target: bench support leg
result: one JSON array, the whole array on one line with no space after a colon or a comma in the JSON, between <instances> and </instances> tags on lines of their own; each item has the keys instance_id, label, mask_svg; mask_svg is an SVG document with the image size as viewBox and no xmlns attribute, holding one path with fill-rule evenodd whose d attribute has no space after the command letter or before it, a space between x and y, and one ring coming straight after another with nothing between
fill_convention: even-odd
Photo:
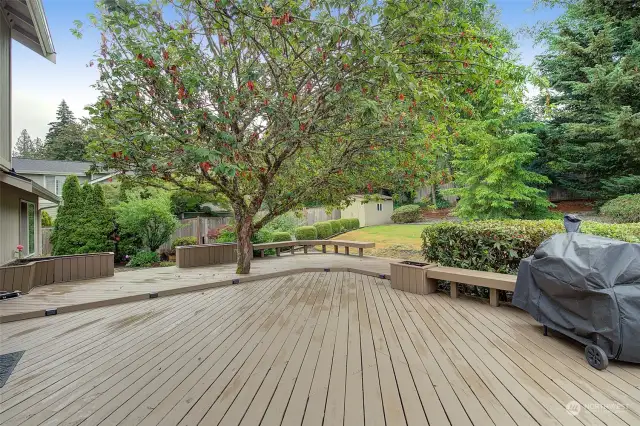
<instances>
[{"instance_id":1,"label":"bench support leg","mask_svg":"<svg viewBox=\"0 0 640 426\"><path fill-rule=\"evenodd\" d=\"M336 245L334 245L334 253L337 254L338 254L338 246Z\"/></svg>"},{"instance_id":2,"label":"bench support leg","mask_svg":"<svg viewBox=\"0 0 640 426\"><path fill-rule=\"evenodd\" d=\"M348 255L349 255L349 247L345 247L345 254Z\"/></svg>"},{"instance_id":3,"label":"bench support leg","mask_svg":"<svg viewBox=\"0 0 640 426\"><path fill-rule=\"evenodd\" d=\"M264 250L260 250L260 257L263 258L265 257L265 252Z\"/></svg>"},{"instance_id":4,"label":"bench support leg","mask_svg":"<svg viewBox=\"0 0 640 426\"><path fill-rule=\"evenodd\" d=\"M490 289L490 305L494 307L496 307L499 305L498 298L498 291L499 290L491 288L493 289Z\"/></svg>"},{"instance_id":5,"label":"bench support leg","mask_svg":"<svg viewBox=\"0 0 640 426\"><path fill-rule=\"evenodd\" d=\"M326 253L326 245L322 245L322 253Z\"/></svg>"},{"instance_id":6,"label":"bench support leg","mask_svg":"<svg viewBox=\"0 0 640 426\"><path fill-rule=\"evenodd\" d=\"M307 254L308 252L308 246L304 245L306 246L303 246L304 254Z\"/></svg>"},{"instance_id":7,"label":"bench support leg","mask_svg":"<svg viewBox=\"0 0 640 426\"><path fill-rule=\"evenodd\" d=\"M458 297L458 290L457 283L455 282L451 282L450 285L450 297L454 299Z\"/></svg>"},{"instance_id":8,"label":"bench support leg","mask_svg":"<svg viewBox=\"0 0 640 426\"><path fill-rule=\"evenodd\" d=\"M364 253L364 249L363 248L359 248L359 257L363 257Z\"/></svg>"},{"instance_id":9,"label":"bench support leg","mask_svg":"<svg viewBox=\"0 0 640 426\"><path fill-rule=\"evenodd\" d=\"M295 255L295 251L293 246L290 247L291 255Z\"/></svg>"},{"instance_id":10,"label":"bench support leg","mask_svg":"<svg viewBox=\"0 0 640 426\"><path fill-rule=\"evenodd\" d=\"M429 294L434 293L437 291L438 283L436 279L430 278L426 278L425 281L425 285L424 294Z\"/></svg>"},{"instance_id":11,"label":"bench support leg","mask_svg":"<svg viewBox=\"0 0 640 426\"><path fill-rule=\"evenodd\" d=\"M276 248L276 256L280 256L281 250L280 248Z\"/></svg>"}]
</instances>

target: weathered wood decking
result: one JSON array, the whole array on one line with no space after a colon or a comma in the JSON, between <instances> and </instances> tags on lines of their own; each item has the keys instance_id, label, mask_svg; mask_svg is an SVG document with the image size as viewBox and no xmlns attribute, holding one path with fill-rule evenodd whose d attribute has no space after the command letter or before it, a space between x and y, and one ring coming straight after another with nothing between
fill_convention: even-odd
<instances>
[{"instance_id":1,"label":"weathered wood decking","mask_svg":"<svg viewBox=\"0 0 640 426\"><path fill-rule=\"evenodd\" d=\"M300 274L131 303L0 325L2 353L27 350L0 395L0 423L10 425L68 424L175 425L279 425L500 425L640 425L640 367L614 362L603 372L591 369L584 360L581 347L557 336L543 337L541 329L526 313L507 307L492 308L486 303L439 294L420 296L391 289L388 281L353 273L321 272Z\"/></svg>"}]
</instances>

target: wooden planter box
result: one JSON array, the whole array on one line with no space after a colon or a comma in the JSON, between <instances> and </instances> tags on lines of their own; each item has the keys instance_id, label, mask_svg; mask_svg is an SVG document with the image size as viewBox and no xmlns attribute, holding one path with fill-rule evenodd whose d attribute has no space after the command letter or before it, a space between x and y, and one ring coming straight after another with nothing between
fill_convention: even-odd
<instances>
[{"instance_id":1,"label":"wooden planter box","mask_svg":"<svg viewBox=\"0 0 640 426\"><path fill-rule=\"evenodd\" d=\"M235 243L223 244L207 244L187 246L180 246L176 247L176 266L180 268L233 263L237 262L237 246Z\"/></svg>"},{"instance_id":2,"label":"wooden planter box","mask_svg":"<svg viewBox=\"0 0 640 426\"><path fill-rule=\"evenodd\" d=\"M427 278L427 269L438 266L434 264L423 263L408 261L390 263L391 275L391 288L417 294L428 294L437 291L437 280Z\"/></svg>"},{"instance_id":3,"label":"wooden planter box","mask_svg":"<svg viewBox=\"0 0 640 426\"><path fill-rule=\"evenodd\" d=\"M114 253L94 253L90 254L23 259L15 261L10 264L0 267L0 291L20 291L27 294L32 288L40 286L110 276L114 275Z\"/></svg>"}]
</instances>

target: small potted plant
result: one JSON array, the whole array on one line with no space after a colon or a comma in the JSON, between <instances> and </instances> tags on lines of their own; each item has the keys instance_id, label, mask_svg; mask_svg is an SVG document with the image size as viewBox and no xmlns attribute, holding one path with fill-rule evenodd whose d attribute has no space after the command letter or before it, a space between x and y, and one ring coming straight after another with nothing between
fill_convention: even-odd
<instances>
[{"instance_id":1,"label":"small potted plant","mask_svg":"<svg viewBox=\"0 0 640 426\"><path fill-rule=\"evenodd\" d=\"M18 259L22 258L22 253L24 249L24 246L20 244L16 246L16 252Z\"/></svg>"}]
</instances>

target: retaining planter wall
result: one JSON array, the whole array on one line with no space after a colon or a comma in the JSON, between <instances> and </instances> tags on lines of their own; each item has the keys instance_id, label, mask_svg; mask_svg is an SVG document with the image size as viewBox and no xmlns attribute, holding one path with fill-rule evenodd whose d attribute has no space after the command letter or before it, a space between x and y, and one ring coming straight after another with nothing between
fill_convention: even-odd
<instances>
[{"instance_id":1,"label":"retaining planter wall","mask_svg":"<svg viewBox=\"0 0 640 426\"><path fill-rule=\"evenodd\" d=\"M20 291L27 294L32 288L45 285L110 276L114 276L114 253L95 253L89 254L26 259L0 267L0 291Z\"/></svg>"},{"instance_id":2,"label":"retaining planter wall","mask_svg":"<svg viewBox=\"0 0 640 426\"><path fill-rule=\"evenodd\" d=\"M227 244L209 244L186 246L180 246L176 247L176 265L178 268L193 267L220 264L235 263L237 260L237 246L234 242Z\"/></svg>"},{"instance_id":3,"label":"retaining planter wall","mask_svg":"<svg viewBox=\"0 0 640 426\"><path fill-rule=\"evenodd\" d=\"M427 278L427 269L438 266L435 264L431 264L407 261L401 262L390 263L391 281L391 287L395 289L418 294L428 294L436 291L437 287L437 281Z\"/></svg>"}]
</instances>

